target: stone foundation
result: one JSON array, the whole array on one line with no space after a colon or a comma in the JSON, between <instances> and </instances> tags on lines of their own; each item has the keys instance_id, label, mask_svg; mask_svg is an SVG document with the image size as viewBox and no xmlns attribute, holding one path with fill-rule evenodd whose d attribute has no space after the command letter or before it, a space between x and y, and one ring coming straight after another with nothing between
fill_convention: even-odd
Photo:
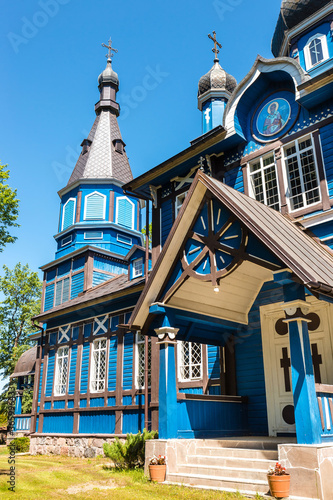
<instances>
[{"instance_id":1,"label":"stone foundation","mask_svg":"<svg viewBox=\"0 0 333 500\"><path fill-rule=\"evenodd\" d=\"M313 445L283 444L278 446L279 454L279 460L291 475L291 483L290 496L297 496L307 498L325 500L332 500L333 496L333 445L331 444Z\"/></svg>"},{"instance_id":2,"label":"stone foundation","mask_svg":"<svg viewBox=\"0 0 333 500\"><path fill-rule=\"evenodd\" d=\"M31 455L60 455L64 456L93 458L99 455L104 456L103 445L105 443L110 443L114 442L114 438L84 437L48 436L31 437L30 446L30 451Z\"/></svg>"}]
</instances>

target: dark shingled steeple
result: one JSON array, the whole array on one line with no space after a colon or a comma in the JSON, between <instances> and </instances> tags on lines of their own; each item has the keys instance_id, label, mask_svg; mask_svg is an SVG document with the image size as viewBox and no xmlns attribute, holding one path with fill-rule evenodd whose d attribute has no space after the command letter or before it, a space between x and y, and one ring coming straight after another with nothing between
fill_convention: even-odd
<instances>
[{"instance_id":1,"label":"dark shingled steeple","mask_svg":"<svg viewBox=\"0 0 333 500\"><path fill-rule=\"evenodd\" d=\"M104 71L100 74L98 79L100 95L100 99L95 106L96 118L89 135L82 143L82 151L66 187L78 181L90 179L90 180L99 179L115 180L123 184L132 180L133 178L131 170L125 150L125 144L122 139L121 133L117 121L120 111L119 105L116 101L116 93L118 92L119 82L117 73L112 69L111 60L111 55L109 50L107 65Z\"/></svg>"}]
</instances>

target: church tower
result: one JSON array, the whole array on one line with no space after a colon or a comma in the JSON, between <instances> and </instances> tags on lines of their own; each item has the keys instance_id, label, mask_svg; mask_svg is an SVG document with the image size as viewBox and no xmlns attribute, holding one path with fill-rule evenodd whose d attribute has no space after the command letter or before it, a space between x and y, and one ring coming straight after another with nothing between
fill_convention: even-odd
<instances>
[{"instance_id":1,"label":"church tower","mask_svg":"<svg viewBox=\"0 0 333 500\"><path fill-rule=\"evenodd\" d=\"M55 239L57 243L56 260L41 268L45 271L44 310L50 309L68 300L75 298L78 294L115 276L128 272L128 263L126 256L134 245L141 246L143 241L140 229L140 205L137 199L124 194L122 186L133 178L117 119L120 113L120 107L116 100L119 84L118 74L112 68L112 52L118 52L111 45L111 39L108 45L101 44L108 48L106 69L99 75L98 82L100 98L95 106L96 118L88 136L81 144L82 150L67 185L58 193L61 198L59 224Z\"/></svg>"},{"instance_id":2,"label":"church tower","mask_svg":"<svg viewBox=\"0 0 333 500\"><path fill-rule=\"evenodd\" d=\"M202 132L203 134L222 124L224 111L228 101L233 91L237 85L236 79L224 70L219 63L219 48L223 46L216 40L216 33L214 30L212 35L207 35L214 43L214 48L211 50L215 53L214 64L210 71L200 78L198 90L198 107L201 112L202 110Z\"/></svg>"}]
</instances>

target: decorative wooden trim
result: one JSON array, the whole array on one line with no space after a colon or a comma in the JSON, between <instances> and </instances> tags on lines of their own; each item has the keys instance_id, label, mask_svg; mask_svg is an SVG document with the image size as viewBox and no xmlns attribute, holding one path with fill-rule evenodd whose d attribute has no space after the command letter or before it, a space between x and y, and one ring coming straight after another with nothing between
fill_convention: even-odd
<instances>
[{"instance_id":1,"label":"decorative wooden trim","mask_svg":"<svg viewBox=\"0 0 333 500\"><path fill-rule=\"evenodd\" d=\"M82 191L78 191L77 197L76 212L76 217L75 221L76 223L80 222L81 205L82 203Z\"/></svg>"},{"instance_id":2,"label":"decorative wooden trim","mask_svg":"<svg viewBox=\"0 0 333 500\"><path fill-rule=\"evenodd\" d=\"M44 276L42 288L41 305L41 311L44 312L45 302L46 283L46 271L43 272Z\"/></svg>"},{"instance_id":3,"label":"decorative wooden trim","mask_svg":"<svg viewBox=\"0 0 333 500\"><path fill-rule=\"evenodd\" d=\"M324 432L325 428L325 425L323 412L322 403L322 399L321 397L317 397L318 404L319 408L321 423L322 429Z\"/></svg>"},{"instance_id":4,"label":"decorative wooden trim","mask_svg":"<svg viewBox=\"0 0 333 500\"><path fill-rule=\"evenodd\" d=\"M312 135L314 144L314 148L315 156L317 161L317 165L319 177L321 196L324 211L329 210L331 207L330 200L327 189L326 177L325 176L324 165L322 155L320 141L320 137L319 130L315 130Z\"/></svg>"},{"instance_id":5,"label":"decorative wooden trim","mask_svg":"<svg viewBox=\"0 0 333 500\"><path fill-rule=\"evenodd\" d=\"M242 170L243 178L244 194L248 196L249 196L249 189L248 170L248 166L247 162L242 165L241 164Z\"/></svg>"},{"instance_id":6,"label":"decorative wooden trim","mask_svg":"<svg viewBox=\"0 0 333 500\"><path fill-rule=\"evenodd\" d=\"M236 369L235 349L234 346L235 345L233 335L231 335L228 340L226 344L225 351L225 362L226 384L226 395L237 395Z\"/></svg>"},{"instance_id":7,"label":"decorative wooden trim","mask_svg":"<svg viewBox=\"0 0 333 500\"><path fill-rule=\"evenodd\" d=\"M118 338L117 345L117 361L116 384L116 406L121 408L122 404L122 383L123 365L124 343L124 330L119 329L117 333ZM115 433L121 434L122 429L122 413L118 413L116 416ZM124 322L125 316L122 314L119 319L121 324Z\"/></svg>"},{"instance_id":8,"label":"decorative wooden trim","mask_svg":"<svg viewBox=\"0 0 333 500\"><path fill-rule=\"evenodd\" d=\"M110 222L114 222L114 196L115 198L114 191L112 190L110 190L109 206L109 210L108 219Z\"/></svg>"},{"instance_id":9,"label":"decorative wooden trim","mask_svg":"<svg viewBox=\"0 0 333 500\"><path fill-rule=\"evenodd\" d=\"M203 391L204 395L206 395L208 388L209 384L208 371L208 353L207 344L202 344L202 364L203 384Z\"/></svg>"},{"instance_id":10,"label":"decorative wooden trim","mask_svg":"<svg viewBox=\"0 0 333 500\"><path fill-rule=\"evenodd\" d=\"M138 199L137 204L137 230L140 231L140 203ZM146 207L148 203L149 205L149 200L146 201Z\"/></svg>"},{"instance_id":11,"label":"decorative wooden trim","mask_svg":"<svg viewBox=\"0 0 333 500\"><path fill-rule=\"evenodd\" d=\"M83 408L79 408L78 410L72 409L56 409L44 410L40 410L40 414L59 413L81 413L95 411L114 411L122 413L123 411L130 410L139 410L143 407L139 405L116 405L108 407L103 406L90 408L89 407ZM159 405L149 405L149 408L157 408Z\"/></svg>"},{"instance_id":12,"label":"decorative wooden trim","mask_svg":"<svg viewBox=\"0 0 333 500\"><path fill-rule=\"evenodd\" d=\"M161 238L160 240L161 232L161 207L160 209L161 201L161 190L158 190L157 195L157 207L152 206L152 266L153 268L161 251Z\"/></svg>"},{"instance_id":13,"label":"decorative wooden trim","mask_svg":"<svg viewBox=\"0 0 333 500\"><path fill-rule=\"evenodd\" d=\"M94 257L93 255L90 251L86 257L86 260L84 270L84 291L92 287L93 271L94 261Z\"/></svg>"},{"instance_id":14,"label":"decorative wooden trim","mask_svg":"<svg viewBox=\"0 0 333 500\"><path fill-rule=\"evenodd\" d=\"M220 346L219 351L219 357L220 377L220 382L221 394L224 395L226 394L226 379L224 367L225 361L225 348L224 346Z\"/></svg>"},{"instance_id":15,"label":"decorative wooden trim","mask_svg":"<svg viewBox=\"0 0 333 500\"><path fill-rule=\"evenodd\" d=\"M201 394L196 394L178 393L177 396L177 400L185 400L208 401L212 401L230 403L230 402L241 403L247 403L248 399L247 396L230 396L226 395L220 396Z\"/></svg>"},{"instance_id":16,"label":"decorative wooden trim","mask_svg":"<svg viewBox=\"0 0 333 500\"><path fill-rule=\"evenodd\" d=\"M44 415L41 411L39 415L38 432L40 433L42 432L43 426Z\"/></svg>"},{"instance_id":17,"label":"decorative wooden trim","mask_svg":"<svg viewBox=\"0 0 333 500\"><path fill-rule=\"evenodd\" d=\"M192 388L203 387L203 380L201 377L201 379L189 381L178 381L178 384L177 391L180 389ZM178 377L177 378L178 380Z\"/></svg>"},{"instance_id":18,"label":"decorative wooden trim","mask_svg":"<svg viewBox=\"0 0 333 500\"><path fill-rule=\"evenodd\" d=\"M315 385L315 389L317 393L320 393L333 394L333 385L321 384L316 383Z\"/></svg>"}]
</instances>

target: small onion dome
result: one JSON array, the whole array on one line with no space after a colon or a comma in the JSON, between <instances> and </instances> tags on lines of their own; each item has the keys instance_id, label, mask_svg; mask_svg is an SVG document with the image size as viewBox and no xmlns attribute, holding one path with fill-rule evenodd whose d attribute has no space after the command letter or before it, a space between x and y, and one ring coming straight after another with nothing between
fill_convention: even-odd
<instances>
[{"instance_id":1,"label":"small onion dome","mask_svg":"<svg viewBox=\"0 0 333 500\"><path fill-rule=\"evenodd\" d=\"M198 98L206 92L212 90L225 90L231 93L233 92L237 85L237 81L233 76L228 74L220 65L217 58L215 59L214 64L210 71L206 74L200 78L199 83Z\"/></svg>"},{"instance_id":2,"label":"small onion dome","mask_svg":"<svg viewBox=\"0 0 333 500\"><path fill-rule=\"evenodd\" d=\"M98 84L99 86L103 84L111 83L117 86L118 88L119 84L119 80L118 75L112 68L111 63L111 59L110 57L107 61L107 65L104 71L99 75L98 80Z\"/></svg>"},{"instance_id":3,"label":"small onion dome","mask_svg":"<svg viewBox=\"0 0 333 500\"><path fill-rule=\"evenodd\" d=\"M272 52L275 57L278 57L283 41L285 31L291 29L302 22L308 17L329 3L328 0L282 0L282 2L279 16L272 41Z\"/></svg>"}]
</instances>

